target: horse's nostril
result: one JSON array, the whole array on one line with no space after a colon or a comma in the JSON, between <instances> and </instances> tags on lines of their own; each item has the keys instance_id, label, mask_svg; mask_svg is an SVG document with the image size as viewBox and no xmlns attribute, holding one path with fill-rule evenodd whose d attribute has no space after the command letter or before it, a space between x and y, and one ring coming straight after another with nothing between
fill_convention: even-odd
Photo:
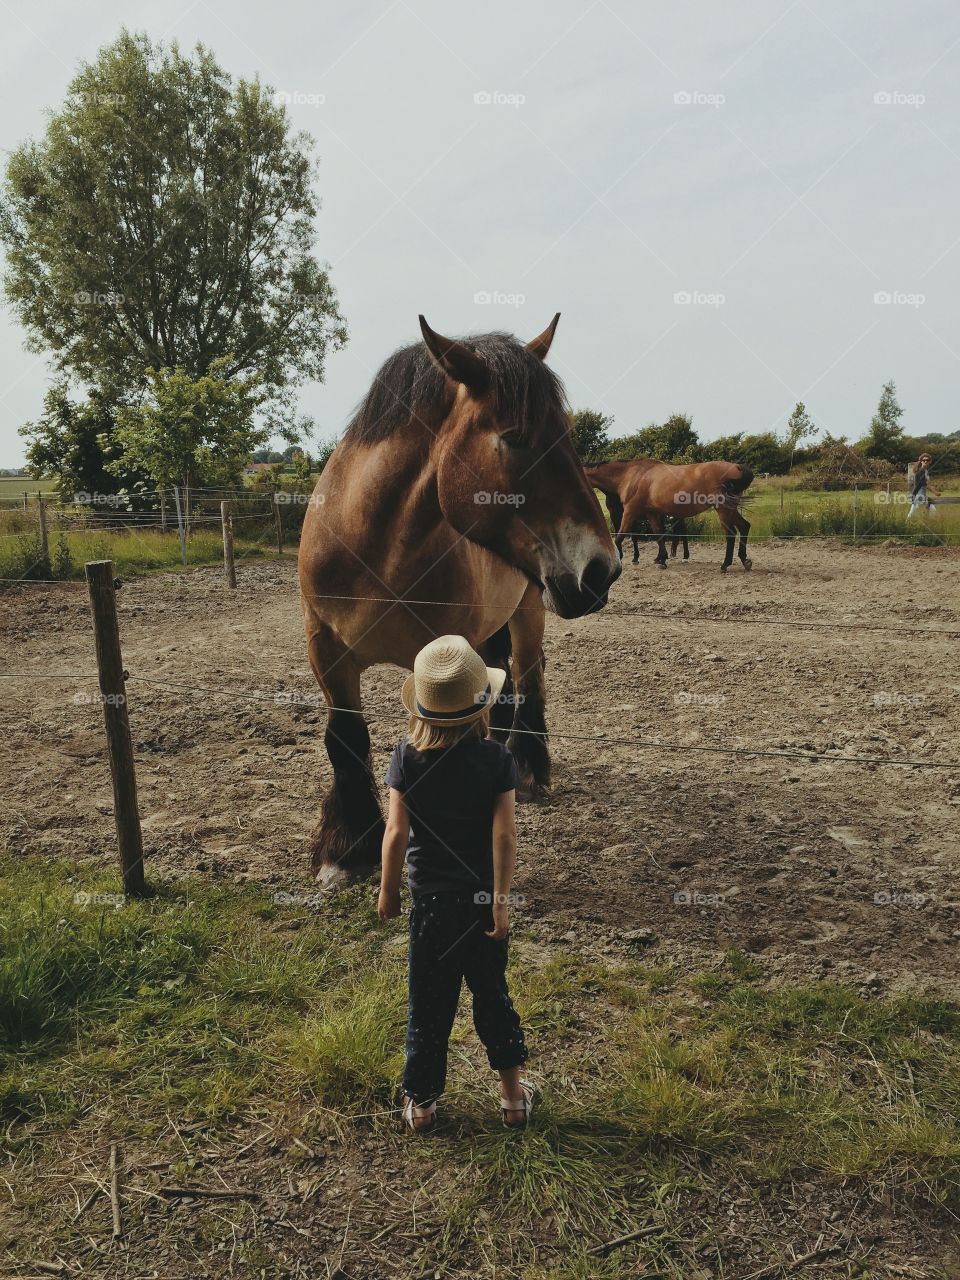
<instances>
[{"instance_id":1,"label":"horse's nostril","mask_svg":"<svg viewBox=\"0 0 960 1280\"><path fill-rule=\"evenodd\" d=\"M605 557L593 557L582 573L580 584L581 591L588 595L598 598L604 595L621 570L619 561L615 564Z\"/></svg>"}]
</instances>

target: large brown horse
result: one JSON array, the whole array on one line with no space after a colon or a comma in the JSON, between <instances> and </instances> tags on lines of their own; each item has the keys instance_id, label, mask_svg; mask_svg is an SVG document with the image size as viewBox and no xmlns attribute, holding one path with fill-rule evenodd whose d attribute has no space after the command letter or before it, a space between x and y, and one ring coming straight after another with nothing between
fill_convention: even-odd
<instances>
[{"instance_id":1,"label":"large brown horse","mask_svg":"<svg viewBox=\"0 0 960 1280\"><path fill-rule=\"evenodd\" d=\"M656 564L665 568L667 559L664 521L666 517L689 517L711 508L715 510L726 535L726 549L721 571L725 573L732 563L737 532L740 536L737 554L746 570L753 566L747 554L747 537L750 527L742 512L745 491L753 479L753 471L744 465L721 461L676 465L651 458L588 465L585 470L590 482L605 495L616 535L615 542L621 559L623 541L637 532L641 520L645 519L658 544ZM634 563L639 559L637 542L634 536Z\"/></svg>"},{"instance_id":2,"label":"large brown horse","mask_svg":"<svg viewBox=\"0 0 960 1280\"><path fill-rule=\"evenodd\" d=\"M420 316L423 342L398 350L384 363L317 483L303 527L298 561L310 663L329 705L325 744L335 774L311 848L313 868L327 885L379 866L382 818L360 698L360 673L377 662L410 668L419 649L440 634L463 634L492 664L506 667L513 689L494 711L495 728L533 731L510 737L523 783L530 791L549 782L542 649L544 606L568 619L602 608L621 567L602 510L575 453L562 383L544 363L560 316L526 346L504 333L454 340L437 335Z\"/></svg>"}]
</instances>

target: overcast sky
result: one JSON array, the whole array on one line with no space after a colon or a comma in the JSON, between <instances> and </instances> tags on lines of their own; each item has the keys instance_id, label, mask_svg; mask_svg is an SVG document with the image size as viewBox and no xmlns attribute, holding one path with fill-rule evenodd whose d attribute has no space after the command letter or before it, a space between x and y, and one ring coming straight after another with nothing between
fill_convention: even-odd
<instances>
[{"instance_id":1,"label":"overcast sky","mask_svg":"<svg viewBox=\"0 0 960 1280\"><path fill-rule=\"evenodd\" d=\"M625 0L483 0L380 0L335 4L319 0L158 0L115 3L2 0L4 36L0 93L4 149L40 133L77 67L127 26L188 46L202 40L232 74L259 77L289 98L294 124L314 134L321 163L317 253L328 262L350 330L350 345L330 360L326 385L304 389L302 405L317 421L319 439L335 436L387 353L419 336L417 312L447 335L505 329L529 338L563 312L551 358L575 406L605 409L621 435L679 410L690 412L702 437L781 428L799 398L822 429L857 437L866 428L885 379L895 377L909 433L958 429L960 253L960 10L949 0L846 0L629 3ZM24 456L17 428L38 414L50 371L23 347L23 334L6 308L0 324L0 465L17 465Z\"/></svg>"}]
</instances>

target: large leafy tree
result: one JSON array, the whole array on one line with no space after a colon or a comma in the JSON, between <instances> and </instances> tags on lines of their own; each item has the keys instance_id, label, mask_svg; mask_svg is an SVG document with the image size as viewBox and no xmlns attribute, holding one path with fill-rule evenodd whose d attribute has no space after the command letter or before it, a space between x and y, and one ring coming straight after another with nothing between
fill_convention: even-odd
<instances>
[{"instance_id":1,"label":"large leafy tree","mask_svg":"<svg viewBox=\"0 0 960 1280\"><path fill-rule=\"evenodd\" d=\"M258 81L232 80L201 45L188 55L127 31L75 76L62 109L53 115L41 140L28 143L10 155L0 212L0 236L7 250L6 292L35 349L53 353L61 371L118 398L148 385L147 369L177 369L193 380L203 378L219 359L221 378L259 376L272 429L296 436L291 407L293 389L307 379L322 380L326 354L347 337L327 271L314 257L314 167L307 136L292 134L285 112Z\"/></svg>"}]
</instances>

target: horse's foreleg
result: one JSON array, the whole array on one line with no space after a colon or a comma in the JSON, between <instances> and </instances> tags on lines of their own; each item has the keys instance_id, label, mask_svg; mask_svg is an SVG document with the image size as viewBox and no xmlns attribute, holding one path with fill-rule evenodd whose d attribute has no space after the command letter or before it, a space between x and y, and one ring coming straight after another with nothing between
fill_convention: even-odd
<instances>
[{"instance_id":1,"label":"horse's foreleg","mask_svg":"<svg viewBox=\"0 0 960 1280\"><path fill-rule=\"evenodd\" d=\"M745 570L752 569L752 561L747 554L747 539L750 528L750 524L743 515L739 508L735 514L735 522L740 535L738 551L738 556Z\"/></svg>"},{"instance_id":2,"label":"horse's foreleg","mask_svg":"<svg viewBox=\"0 0 960 1280\"><path fill-rule=\"evenodd\" d=\"M522 799L534 798L550 785L550 760L546 737L543 638L545 617L539 589L531 584L509 624L513 653L513 682L515 702L512 732L508 744L517 762L520 778L518 794Z\"/></svg>"},{"instance_id":3,"label":"horse's foreleg","mask_svg":"<svg viewBox=\"0 0 960 1280\"><path fill-rule=\"evenodd\" d=\"M666 536L664 530L665 523L663 517L658 514L648 512L646 516L647 521L658 547L658 552L654 562L661 568L665 568L667 563Z\"/></svg>"},{"instance_id":4,"label":"horse's foreleg","mask_svg":"<svg viewBox=\"0 0 960 1280\"><path fill-rule=\"evenodd\" d=\"M509 625L504 625L477 648L486 664L491 667L502 667L506 673L506 679L500 696L490 713L490 726L495 736L505 742L513 725L514 715L514 691L511 656L512 652L512 640Z\"/></svg>"},{"instance_id":5,"label":"horse's foreleg","mask_svg":"<svg viewBox=\"0 0 960 1280\"><path fill-rule=\"evenodd\" d=\"M674 523L674 535L671 548L671 558L675 558L677 550L678 544L682 543L683 549L683 560L689 560L689 550L685 519L681 518L677 518Z\"/></svg>"},{"instance_id":6,"label":"horse's foreleg","mask_svg":"<svg viewBox=\"0 0 960 1280\"><path fill-rule=\"evenodd\" d=\"M717 506L718 517L726 535L726 545L724 561L721 566L721 572L726 572L732 563L736 534L734 521L735 511L724 506Z\"/></svg>"},{"instance_id":7,"label":"horse's foreleg","mask_svg":"<svg viewBox=\"0 0 960 1280\"><path fill-rule=\"evenodd\" d=\"M634 552L633 563L639 563L639 549L641 538L637 531L644 514L641 509L628 505L622 509L622 516L617 540L621 543L627 536L632 539Z\"/></svg>"},{"instance_id":8,"label":"horse's foreleg","mask_svg":"<svg viewBox=\"0 0 960 1280\"><path fill-rule=\"evenodd\" d=\"M618 498L612 495L608 495L606 501L614 535L614 541L619 557L623 560L623 543L626 535L620 532L623 518L623 507Z\"/></svg>"},{"instance_id":9,"label":"horse's foreleg","mask_svg":"<svg viewBox=\"0 0 960 1280\"><path fill-rule=\"evenodd\" d=\"M326 625L320 624L308 632L309 663L328 703L328 718L324 742L333 770L333 783L322 803L320 822L312 836L309 847L312 871L326 888L370 874L380 865L383 823L378 792L371 769L369 733L361 711L360 692L360 669L350 652Z\"/></svg>"}]
</instances>

